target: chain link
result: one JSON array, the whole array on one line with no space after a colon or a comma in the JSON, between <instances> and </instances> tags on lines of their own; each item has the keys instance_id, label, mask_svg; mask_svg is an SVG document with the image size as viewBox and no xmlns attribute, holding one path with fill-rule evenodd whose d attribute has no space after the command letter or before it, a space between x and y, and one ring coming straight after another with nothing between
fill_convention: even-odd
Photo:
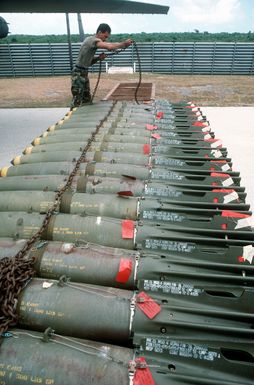
<instances>
[{"instance_id":1,"label":"chain link","mask_svg":"<svg viewBox=\"0 0 254 385\"><path fill-rule=\"evenodd\" d=\"M25 244L13 257L6 257L0 260L0 336L8 330L8 328L16 325L18 321L17 307L19 296L21 292L35 274L34 266L35 258L30 256L28 253L35 242L40 239L47 228L52 216L59 211L61 200L64 192L72 186L73 180L79 170L80 166L85 160L86 154L99 130L112 111L116 103L115 101L106 116L101 120L96 129L89 139L67 180L65 185L56 192L54 204L52 206L47 212L45 216L41 227Z\"/></svg>"}]
</instances>

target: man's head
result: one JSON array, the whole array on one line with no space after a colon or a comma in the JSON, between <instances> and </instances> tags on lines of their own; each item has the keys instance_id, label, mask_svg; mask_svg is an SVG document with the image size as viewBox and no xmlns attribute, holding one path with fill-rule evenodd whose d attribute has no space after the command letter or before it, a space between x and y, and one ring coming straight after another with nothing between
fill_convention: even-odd
<instances>
[{"instance_id":1,"label":"man's head","mask_svg":"<svg viewBox=\"0 0 254 385\"><path fill-rule=\"evenodd\" d=\"M110 26L108 24L104 23L102 23L102 25L101 23L97 29L96 33L97 37L98 37L103 41L104 41L110 36L111 30Z\"/></svg>"}]
</instances>

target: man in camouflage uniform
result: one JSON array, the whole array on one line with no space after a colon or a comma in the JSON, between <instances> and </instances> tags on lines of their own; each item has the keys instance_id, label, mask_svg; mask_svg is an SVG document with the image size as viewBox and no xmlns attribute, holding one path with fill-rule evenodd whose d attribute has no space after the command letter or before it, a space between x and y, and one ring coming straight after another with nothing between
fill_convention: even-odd
<instances>
[{"instance_id":1,"label":"man in camouflage uniform","mask_svg":"<svg viewBox=\"0 0 254 385\"><path fill-rule=\"evenodd\" d=\"M100 24L97 30L95 35L87 37L82 44L80 50L75 66L72 72L72 76L71 81L72 83L71 90L73 97L71 108L77 107L91 102L90 81L89 83L88 73L89 67L97 62L106 58L106 54L103 53L98 56L94 56L98 48L103 49L109 50L113 50L121 48L125 48L132 44L132 40L128 39L122 42L118 43L114 43L106 42L107 38L110 36L111 30L110 26L107 24Z\"/></svg>"}]
</instances>

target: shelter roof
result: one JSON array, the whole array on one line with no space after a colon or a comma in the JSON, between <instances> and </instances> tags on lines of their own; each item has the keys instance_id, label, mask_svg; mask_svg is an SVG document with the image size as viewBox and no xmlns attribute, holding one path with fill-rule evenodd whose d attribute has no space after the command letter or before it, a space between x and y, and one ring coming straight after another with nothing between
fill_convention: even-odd
<instances>
[{"instance_id":1,"label":"shelter roof","mask_svg":"<svg viewBox=\"0 0 254 385\"><path fill-rule=\"evenodd\" d=\"M56 1L48 0L39 1L29 0L1 0L0 5L0 12L12 12L17 13L21 12L38 13L74 13L78 12L83 13L122 13L163 14L167 14L169 7L155 4L141 3L143 2L124 0L54 0Z\"/></svg>"}]
</instances>

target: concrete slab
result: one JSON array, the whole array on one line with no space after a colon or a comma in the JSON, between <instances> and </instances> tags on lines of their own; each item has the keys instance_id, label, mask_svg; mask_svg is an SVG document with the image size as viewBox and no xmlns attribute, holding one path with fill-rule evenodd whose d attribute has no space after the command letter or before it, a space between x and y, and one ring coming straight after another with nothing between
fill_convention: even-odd
<instances>
[{"instance_id":1,"label":"concrete slab","mask_svg":"<svg viewBox=\"0 0 254 385\"><path fill-rule=\"evenodd\" d=\"M55 123L63 117L68 110L67 108L28 108L26 109L0 109L0 140L1 145L0 150L0 167L9 166L12 159L16 156L21 154L25 147L27 147L35 137L39 136L42 132L46 131L49 126Z\"/></svg>"},{"instance_id":2,"label":"concrete slab","mask_svg":"<svg viewBox=\"0 0 254 385\"><path fill-rule=\"evenodd\" d=\"M254 161L253 147L254 139L254 107L241 107L237 108L233 107L202 107L202 111L207 117L210 122L212 129L223 142L223 146L227 147L229 155L232 158L235 171L239 171L242 178L241 185L246 187L247 197L247 203L249 203L254 210L254 169L253 165ZM8 166L12 158L21 154L24 148L29 145L34 138L46 130L49 125L53 124L63 117L68 110L67 108L53 108L49 109L0 109L0 134L1 140L0 163L0 167Z\"/></svg>"},{"instance_id":3,"label":"concrete slab","mask_svg":"<svg viewBox=\"0 0 254 385\"><path fill-rule=\"evenodd\" d=\"M241 185L246 188L247 196L246 203L250 203L252 211L254 208L254 146L254 107L202 107L203 114L207 116L207 118L210 122L212 130L215 132L217 138L222 139L223 146L227 148L229 157L232 158L234 171L239 171L241 178Z\"/></svg>"}]
</instances>

